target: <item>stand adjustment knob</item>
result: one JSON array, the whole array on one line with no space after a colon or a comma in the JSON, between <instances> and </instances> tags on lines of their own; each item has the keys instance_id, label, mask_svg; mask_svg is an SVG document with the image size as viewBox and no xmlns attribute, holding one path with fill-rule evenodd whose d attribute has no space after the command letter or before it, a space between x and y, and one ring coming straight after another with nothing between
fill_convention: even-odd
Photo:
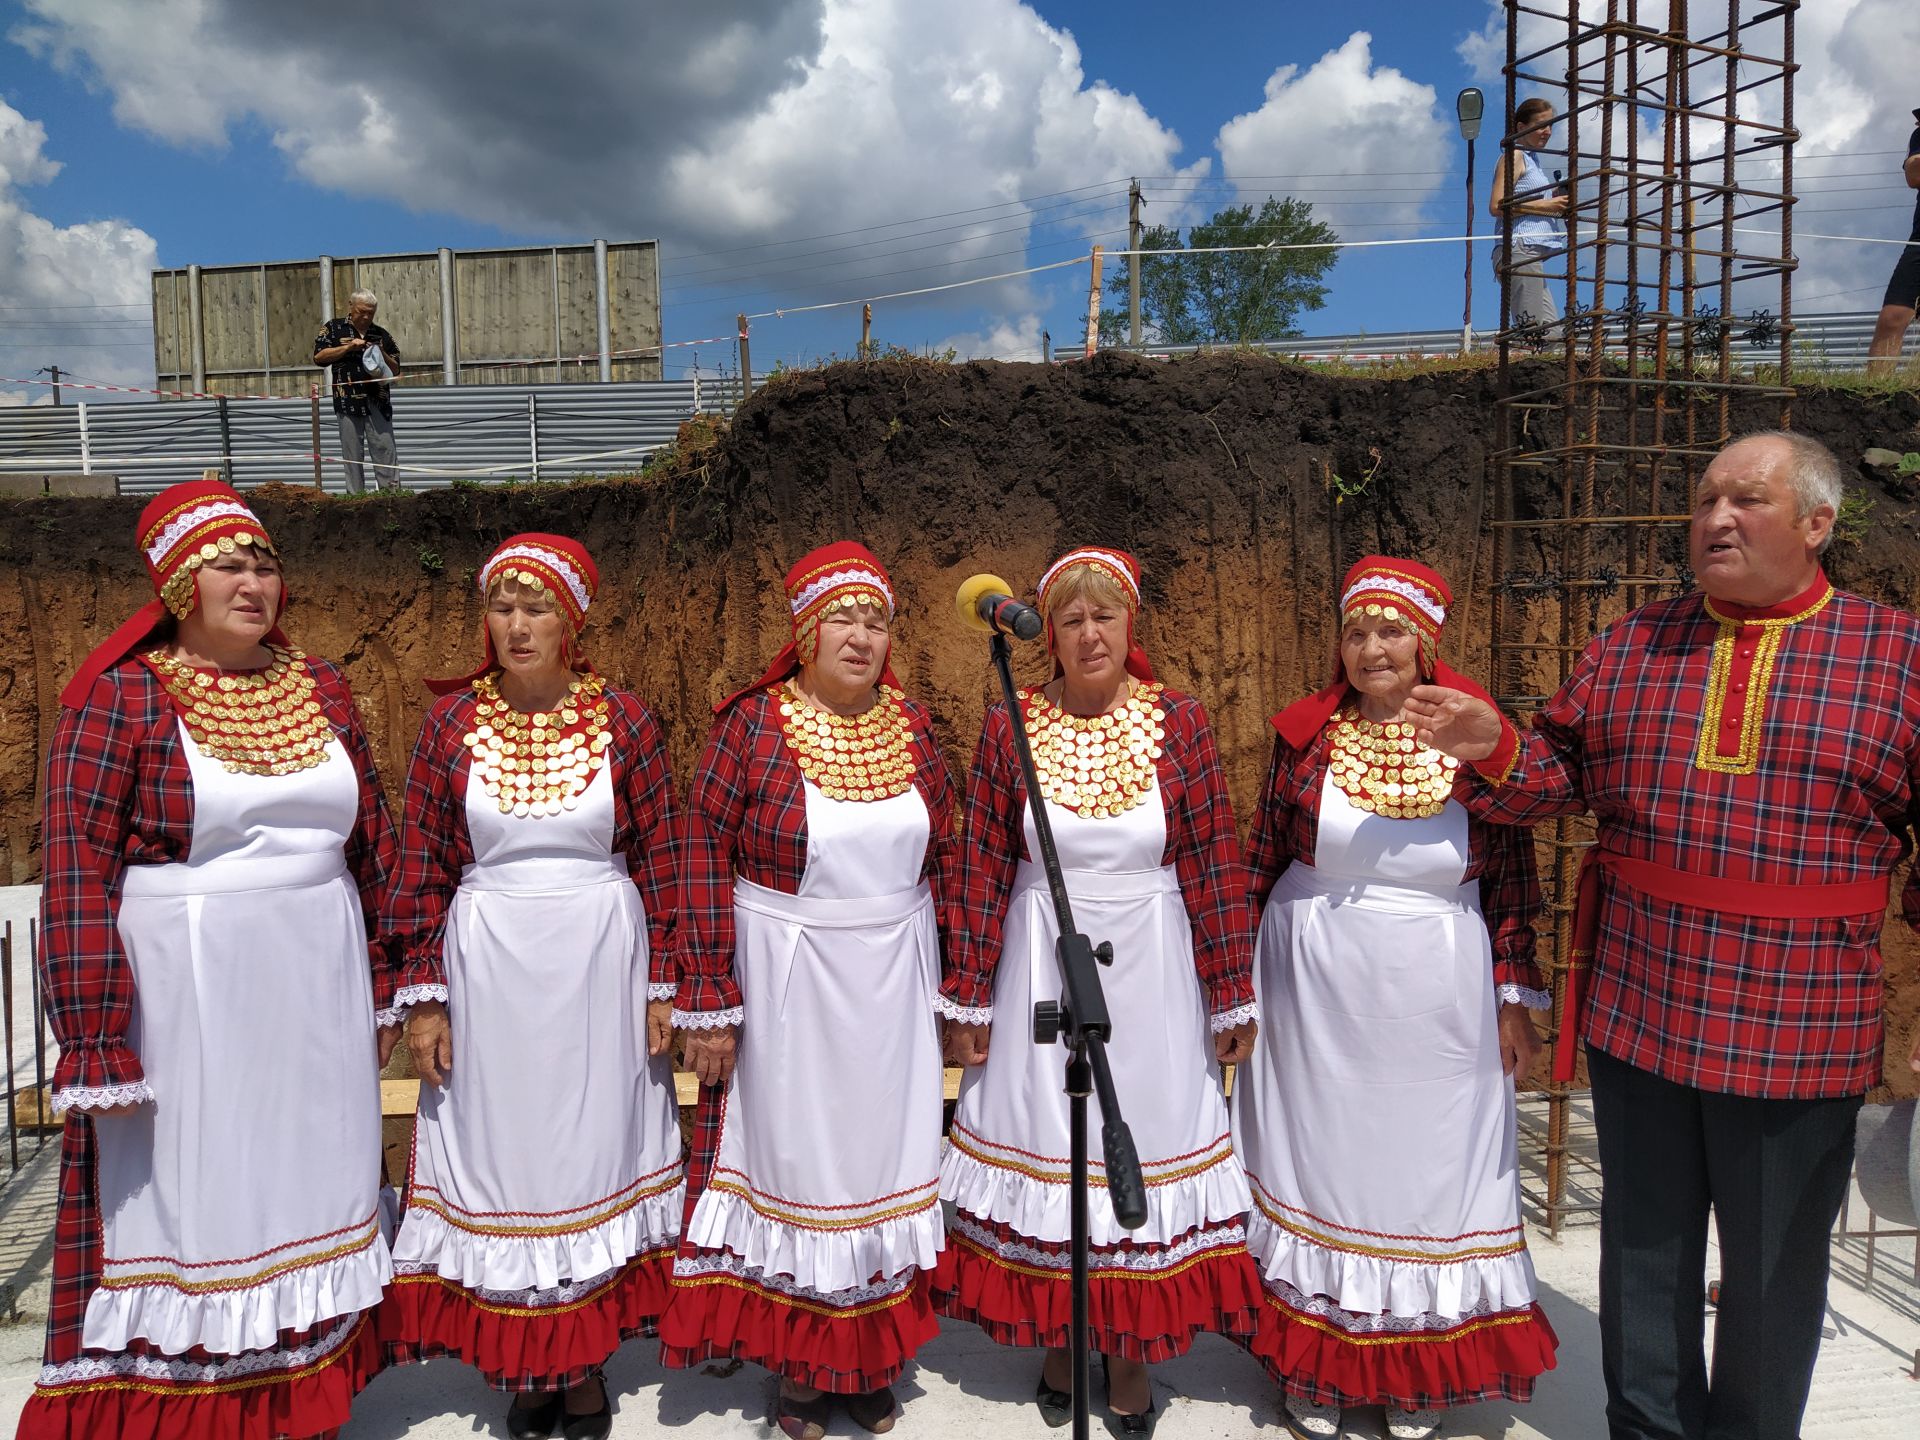
<instances>
[{"instance_id":1,"label":"stand adjustment knob","mask_svg":"<svg viewBox=\"0 0 1920 1440\"><path fill-rule=\"evenodd\" d=\"M1111 941L1103 941L1095 948L1094 953L1096 959L1101 965L1110 967L1114 961L1114 949Z\"/></svg>"},{"instance_id":2,"label":"stand adjustment knob","mask_svg":"<svg viewBox=\"0 0 1920 1440\"><path fill-rule=\"evenodd\" d=\"M1049 1045L1055 1043L1062 1029L1063 1014L1060 1004L1052 1001L1042 1001L1034 1004L1032 1033L1036 1044Z\"/></svg>"}]
</instances>

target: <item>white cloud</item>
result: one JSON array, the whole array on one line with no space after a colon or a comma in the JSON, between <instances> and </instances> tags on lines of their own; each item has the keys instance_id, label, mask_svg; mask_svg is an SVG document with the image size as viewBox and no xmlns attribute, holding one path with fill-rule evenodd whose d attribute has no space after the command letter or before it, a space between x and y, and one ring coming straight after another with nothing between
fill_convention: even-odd
<instances>
[{"instance_id":1,"label":"white cloud","mask_svg":"<svg viewBox=\"0 0 1920 1440\"><path fill-rule=\"evenodd\" d=\"M46 155L45 128L0 100L0 369L0 374L28 380L47 366L120 384L153 383L148 274L157 257L153 237L123 221L108 219L57 226L31 210L19 191L52 181L63 167ZM46 403L52 398L44 386L0 388L0 404Z\"/></svg>"},{"instance_id":2,"label":"white cloud","mask_svg":"<svg viewBox=\"0 0 1920 1440\"><path fill-rule=\"evenodd\" d=\"M1223 172L1236 186L1242 201L1257 204L1268 194L1301 190L1318 191L1338 201L1320 214L1345 235L1358 239L1381 235L1381 227L1418 223L1452 157L1452 123L1438 115L1435 89L1372 61L1370 33L1361 31L1302 71L1297 65L1281 66L1267 81L1262 106L1225 123L1217 136ZM1310 179L1298 184L1285 177L1324 176L1330 172L1355 179L1350 196L1338 180ZM1379 177L1371 190L1365 182L1368 175Z\"/></svg>"},{"instance_id":3,"label":"white cloud","mask_svg":"<svg viewBox=\"0 0 1920 1440\"><path fill-rule=\"evenodd\" d=\"M1014 318L995 316L985 331L971 331L947 336L932 347L935 354L951 349L959 360L987 359L1035 361L1042 359L1044 349L1042 316L1030 312Z\"/></svg>"}]
</instances>

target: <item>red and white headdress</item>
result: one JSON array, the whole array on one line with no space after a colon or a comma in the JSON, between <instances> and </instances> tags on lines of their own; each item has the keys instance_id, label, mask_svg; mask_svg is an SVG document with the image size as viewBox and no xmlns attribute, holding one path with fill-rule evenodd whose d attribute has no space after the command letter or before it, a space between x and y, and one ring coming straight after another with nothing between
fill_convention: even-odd
<instances>
[{"instance_id":1,"label":"red and white headdress","mask_svg":"<svg viewBox=\"0 0 1920 1440\"><path fill-rule=\"evenodd\" d=\"M508 538L476 573L476 586L483 600L496 582L511 579L539 592L550 594L568 623L572 637L578 638L599 584L598 570L583 544L569 537L528 531ZM484 660L478 668L463 675L426 681L429 690L441 695L460 692L499 666L490 631L483 624Z\"/></svg>"},{"instance_id":2,"label":"red and white headdress","mask_svg":"<svg viewBox=\"0 0 1920 1440\"><path fill-rule=\"evenodd\" d=\"M785 586L794 637L775 657L759 679L724 699L714 709L722 713L741 698L794 675L802 661L810 663L818 652L817 624L833 610L863 604L876 606L891 620L896 610L894 588L886 569L863 545L845 540L820 547L806 555L786 573ZM882 683L899 688L891 667L890 654L883 666Z\"/></svg>"},{"instance_id":3,"label":"red and white headdress","mask_svg":"<svg viewBox=\"0 0 1920 1440\"><path fill-rule=\"evenodd\" d=\"M84 705L98 676L141 647L170 612L176 619L188 616L197 604L197 571L207 563L244 545L274 555L274 546L260 520L234 488L217 479L205 478L172 485L151 500L139 516L138 541L157 598L139 609L92 652L60 694L61 703L74 709ZM266 637L277 644L286 643L277 626ZM286 595L283 587L281 609L284 614Z\"/></svg>"},{"instance_id":4,"label":"red and white headdress","mask_svg":"<svg viewBox=\"0 0 1920 1440\"><path fill-rule=\"evenodd\" d=\"M1046 639L1050 651L1055 653L1055 677L1062 673L1055 648L1050 601L1062 579L1075 570L1091 570L1109 579L1120 589L1126 601L1128 612L1126 670L1136 678L1151 682L1154 676L1150 661L1135 639L1135 620L1141 601L1141 564L1132 554L1114 547L1086 546L1069 550L1044 571L1036 588L1037 607L1046 621Z\"/></svg>"}]
</instances>

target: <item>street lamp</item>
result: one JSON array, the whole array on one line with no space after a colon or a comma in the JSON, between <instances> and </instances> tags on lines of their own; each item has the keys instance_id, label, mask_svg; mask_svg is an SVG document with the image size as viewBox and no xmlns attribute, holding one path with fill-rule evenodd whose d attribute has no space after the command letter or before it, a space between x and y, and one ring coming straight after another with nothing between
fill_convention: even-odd
<instances>
[{"instance_id":1,"label":"street lamp","mask_svg":"<svg viewBox=\"0 0 1920 1440\"><path fill-rule=\"evenodd\" d=\"M1456 98L1456 111L1461 135L1467 144L1466 197L1466 251L1462 337L1462 354L1469 353L1472 347L1471 304L1473 266L1475 141L1480 131L1484 107L1484 95L1478 88L1468 87L1460 91Z\"/></svg>"}]
</instances>

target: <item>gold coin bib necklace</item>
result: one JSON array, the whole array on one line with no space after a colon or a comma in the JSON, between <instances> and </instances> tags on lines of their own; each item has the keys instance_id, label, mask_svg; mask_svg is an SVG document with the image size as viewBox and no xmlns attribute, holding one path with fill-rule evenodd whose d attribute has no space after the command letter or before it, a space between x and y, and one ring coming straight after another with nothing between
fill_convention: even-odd
<instances>
[{"instance_id":1,"label":"gold coin bib necklace","mask_svg":"<svg viewBox=\"0 0 1920 1440\"><path fill-rule=\"evenodd\" d=\"M774 693L786 746L805 777L831 799L860 802L878 801L900 795L911 787L916 767L902 692L882 684L876 703L858 716L842 716L816 707L789 683Z\"/></svg>"},{"instance_id":2,"label":"gold coin bib necklace","mask_svg":"<svg viewBox=\"0 0 1920 1440\"><path fill-rule=\"evenodd\" d=\"M1043 691L1025 691L1025 725L1043 793L1048 800L1085 818L1112 818L1138 807L1155 786L1157 761L1163 753L1165 712L1159 683L1138 684L1122 706L1099 717L1077 717L1047 699Z\"/></svg>"},{"instance_id":3,"label":"gold coin bib necklace","mask_svg":"<svg viewBox=\"0 0 1920 1440\"><path fill-rule=\"evenodd\" d=\"M333 732L315 695L315 684L302 651L268 643L270 662L263 670L218 674L196 668L158 648L140 656L165 687L197 748L231 773L273 777L308 770L326 761Z\"/></svg>"},{"instance_id":4,"label":"gold coin bib necklace","mask_svg":"<svg viewBox=\"0 0 1920 1440\"><path fill-rule=\"evenodd\" d=\"M461 738L471 755L470 783L478 783L502 813L519 818L551 817L575 809L598 769L604 767L611 738L606 729L610 709L601 677L590 674L573 681L564 700L553 710L529 714L516 710L499 692L494 674L487 674L472 682L476 701L472 729Z\"/></svg>"},{"instance_id":5,"label":"gold coin bib necklace","mask_svg":"<svg viewBox=\"0 0 1920 1440\"><path fill-rule=\"evenodd\" d=\"M1332 720L1329 749L1329 773L1335 785L1357 809L1388 818L1410 819L1438 816L1451 796L1460 761L1419 744L1411 721L1377 722L1365 718L1354 707L1341 707Z\"/></svg>"}]
</instances>

